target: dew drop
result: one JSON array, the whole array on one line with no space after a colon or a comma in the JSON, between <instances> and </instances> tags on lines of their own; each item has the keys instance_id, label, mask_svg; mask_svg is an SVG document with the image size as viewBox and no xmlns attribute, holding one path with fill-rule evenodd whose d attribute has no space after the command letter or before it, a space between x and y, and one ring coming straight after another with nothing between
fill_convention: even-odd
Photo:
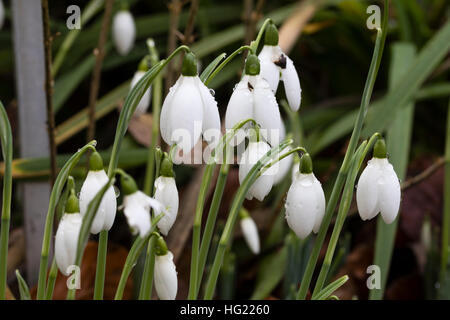
<instances>
[{"instance_id":1,"label":"dew drop","mask_svg":"<svg viewBox=\"0 0 450 320\"><path fill-rule=\"evenodd\" d=\"M120 189L116 186L114 184L113 189L114 187L114 192L117 199L120 195Z\"/></svg>"},{"instance_id":2,"label":"dew drop","mask_svg":"<svg viewBox=\"0 0 450 320\"><path fill-rule=\"evenodd\" d=\"M81 192L78 192L77 194L77 198L80 198L81 194Z\"/></svg>"},{"instance_id":3,"label":"dew drop","mask_svg":"<svg viewBox=\"0 0 450 320\"><path fill-rule=\"evenodd\" d=\"M214 97L215 95L215 91L213 89L209 89L210 94Z\"/></svg>"}]
</instances>

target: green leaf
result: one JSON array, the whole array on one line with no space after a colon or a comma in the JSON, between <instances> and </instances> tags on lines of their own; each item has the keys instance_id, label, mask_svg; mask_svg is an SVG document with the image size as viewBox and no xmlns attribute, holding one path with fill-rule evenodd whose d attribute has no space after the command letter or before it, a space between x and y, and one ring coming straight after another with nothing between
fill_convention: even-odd
<instances>
[{"instance_id":1,"label":"green leaf","mask_svg":"<svg viewBox=\"0 0 450 320\"><path fill-rule=\"evenodd\" d=\"M287 248L283 246L283 248L263 258L260 263L260 267L257 276L256 285L253 293L250 299L253 300L257 300L266 298L273 290L276 287L283 277L283 272L285 268L287 260ZM274 272L275 269L278 272Z\"/></svg>"},{"instance_id":2,"label":"green leaf","mask_svg":"<svg viewBox=\"0 0 450 320\"><path fill-rule=\"evenodd\" d=\"M16 270L16 276L18 281L20 296L21 300L31 300L31 296L30 293L29 288L26 282L21 275L19 271L20 270Z\"/></svg>"},{"instance_id":3,"label":"green leaf","mask_svg":"<svg viewBox=\"0 0 450 320\"><path fill-rule=\"evenodd\" d=\"M330 299L333 293L348 281L349 277L346 275L344 276L343 276L331 283L320 291L317 295L317 296L312 298L312 300L325 300Z\"/></svg>"},{"instance_id":4,"label":"green leaf","mask_svg":"<svg viewBox=\"0 0 450 320\"><path fill-rule=\"evenodd\" d=\"M409 155L414 112L414 106L411 102L405 106L401 106L388 129L386 138L389 160L393 166L400 180L405 179ZM382 299L385 290L394 243L395 236L397 228L398 218L391 224L385 224L381 217L378 217L375 250L374 264L379 266L381 271L381 289L371 289L369 296L370 299ZM396 91L398 87L397 84L405 80L405 75L409 77L411 71L410 66L418 62L414 58L416 49L411 43L398 43L393 45L393 52L390 70L390 92Z\"/></svg>"},{"instance_id":5,"label":"green leaf","mask_svg":"<svg viewBox=\"0 0 450 320\"><path fill-rule=\"evenodd\" d=\"M404 71L400 79L396 82L394 87L389 92L384 103L378 109L369 111L366 120L366 126L362 133L363 137L369 136L374 132L381 132L391 124L397 113L401 108L406 107L408 102L411 100L418 89L440 62L446 56L450 49L450 21L448 21L434 36L425 46L414 60L409 65L408 69Z\"/></svg>"},{"instance_id":6,"label":"green leaf","mask_svg":"<svg viewBox=\"0 0 450 320\"><path fill-rule=\"evenodd\" d=\"M203 71L200 76L201 81L204 82L210 75L219 64L226 56L226 53L222 53L213 60Z\"/></svg>"}]
</instances>

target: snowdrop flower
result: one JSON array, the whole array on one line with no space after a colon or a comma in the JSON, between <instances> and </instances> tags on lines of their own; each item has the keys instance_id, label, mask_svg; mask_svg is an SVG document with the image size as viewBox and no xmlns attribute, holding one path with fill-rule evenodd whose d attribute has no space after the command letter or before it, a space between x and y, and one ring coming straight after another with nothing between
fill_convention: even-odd
<instances>
[{"instance_id":1,"label":"snowdrop flower","mask_svg":"<svg viewBox=\"0 0 450 320\"><path fill-rule=\"evenodd\" d=\"M273 165L275 173L274 178L274 185L276 185L280 183L286 175L291 167L292 165L293 159L293 155L291 154ZM283 122L281 125L282 131L280 136L280 140L284 140L285 134L285 130ZM291 149L289 146L287 149L286 147L286 152L290 151Z\"/></svg>"},{"instance_id":2,"label":"snowdrop flower","mask_svg":"<svg viewBox=\"0 0 450 320\"><path fill-rule=\"evenodd\" d=\"M177 273L175 265L173 261L173 254L168 250L165 242L161 236L159 236L156 243L155 250L155 260L154 277L155 287L158 297L162 300L175 300L177 293L178 286Z\"/></svg>"},{"instance_id":3,"label":"snowdrop flower","mask_svg":"<svg viewBox=\"0 0 450 320\"><path fill-rule=\"evenodd\" d=\"M236 86L232 94L226 110L225 121L225 125L226 129L231 129L239 122L250 118L255 120L261 128L261 133L266 141L267 141L273 146L278 145L282 131L281 124L281 118L278 104L273 93L270 88L269 84L263 78L260 74L260 64L256 55L250 54L247 58L245 68L245 73L241 80ZM237 137L243 138L242 131L237 133ZM239 143L242 141L235 141Z\"/></svg>"},{"instance_id":4,"label":"snowdrop flower","mask_svg":"<svg viewBox=\"0 0 450 320\"><path fill-rule=\"evenodd\" d=\"M123 56L128 54L131 50L134 44L135 39L136 29L134 19L131 13L127 10L121 10L117 13L116 13L113 19L112 33L115 46L119 54Z\"/></svg>"},{"instance_id":5,"label":"snowdrop flower","mask_svg":"<svg viewBox=\"0 0 450 320\"><path fill-rule=\"evenodd\" d=\"M172 161L168 157L164 157L163 161L162 161L160 170L161 176L155 180L155 199L161 203L164 207L165 214L159 221L157 225L161 233L166 236L173 225L176 219L178 211L179 203L179 199L177 187L175 181Z\"/></svg>"},{"instance_id":6,"label":"snowdrop flower","mask_svg":"<svg viewBox=\"0 0 450 320\"><path fill-rule=\"evenodd\" d=\"M247 148L242 155L239 165L239 182L241 185L250 170L271 148L266 142L252 139L251 138ZM267 170L259 177L257 179L250 188L246 196L247 200L252 200L254 197L260 201L262 201L272 188L274 181L274 167Z\"/></svg>"},{"instance_id":7,"label":"snowdrop flower","mask_svg":"<svg viewBox=\"0 0 450 320\"><path fill-rule=\"evenodd\" d=\"M4 6L2 0L0 0L0 30L2 27L4 22L5 14Z\"/></svg>"},{"instance_id":8,"label":"snowdrop flower","mask_svg":"<svg viewBox=\"0 0 450 320\"><path fill-rule=\"evenodd\" d=\"M139 237L145 237L149 232L151 228L151 224L150 207L154 210L157 215L161 214L164 210L164 206L158 201L150 197L138 190L137 186L133 178L127 174L122 174L121 179L121 186L124 194L123 205L124 213L126 217L133 234L139 233Z\"/></svg>"},{"instance_id":9,"label":"snowdrop flower","mask_svg":"<svg viewBox=\"0 0 450 320\"><path fill-rule=\"evenodd\" d=\"M290 107L293 111L297 111L299 109L301 101L301 90L299 78L293 62L287 55L283 53L281 49L278 45L278 32L276 26L273 24L269 24L265 32L264 46L258 57L259 57L261 66L261 76L266 79L274 93L276 93L279 81L282 80L284 84L285 93Z\"/></svg>"},{"instance_id":10,"label":"snowdrop flower","mask_svg":"<svg viewBox=\"0 0 450 320\"><path fill-rule=\"evenodd\" d=\"M99 152L95 152L90 156L89 163L89 171L80 191L80 211L82 216L86 213L89 203L109 180L107 175L103 168L103 162ZM113 186L110 186L106 192L95 215L90 231L92 234L96 234L104 230L108 231L113 225L117 209L116 196Z\"/></svg>"},{"instance_id":11,"label":"snowdrop flower","mask_svg":"<svg viewBox=\"0 0 450 320\"><path fill-rule=\"evenodd\" d=\"M138 104L135 110L135 115L137 116L142 114L146 112L150 104L151 94L151 85L144 94ZM135 73L131 81L130 87L130 91L145 74L148 70L147 60L145 57L141 62L138 69Z\"/></svg>"},{"instance_id":12,"label":"snowdrop flower","mask_svg":"<svg viewBox=\"0 0 450 320\"><path fill-rule=\"evenodd\" d=\"M61 273L67 276L69 273L68 267L75 264L77 247L79 234L82 222L82 217L80 213L78 200L73 189L67 201L65 212L58 226L55 239L55 257L56 263Z\"/></svg>"},{"instance_id":13,"label":"snowdrop flower","mask_svg":"<svg viewBox=\"0 0 450 320\"><path fill-rule=\"evenodd\" d=\"M289 189L285 205L287 222L289 226L296 234L300 238L304 240L313 230L316 234L319 230L325 211L325 198L323 190L319 181L317 180L312 171L312 162L309 154L304 154L301 159L300 164L300 169Z\"/></svg>"},{"instance_id":14,"label":"snowdrop flower","mask_svg":"<svg viewBox=\"0 0 450 320\"><path fill-rule=\"evenodd\" d=\"M373 218L380 212L385 223L389 224L394 221L398 213L400 204L401 192L399 180L392 166L386 157L386 149L384 139L379 139L376 143L374 148L373 157L368 163L361 175L357 187L357 203L359 214L363 220L369 220Z\"/></svg>"},{"instance_id":15,"label":"snowdrop flower","mask_svg":"<svg viewBox=\"0 0 450 320\"><path fill-rule=\"evenodd\" d=\"M257 227L254 221L250 216L247 210L241 208L240 215L240 224L244 238L246 241L250 249L254 254L258 254L260 251L260 241Z\"/></svg>"},{"instance_id":16,"label":"snowdrop flower","mask_svg":"<svg viewBox=\"0 0 450 320\"><path fill-rule=\"evenodd\" d=\"M214 143L213 139L220 135L220 119L216 101L209 90L203 83L198 76L196 59L192 53L187 53L184 58L182 69L182 74L171 88L163 103L160 121L161 135L164 141L170 145L177 144L186 154L190 151L198 141L203 133L203 138L210 143ZM213 130L218 134L211 138L211 134Z\"/></svg>"}]
</instances>

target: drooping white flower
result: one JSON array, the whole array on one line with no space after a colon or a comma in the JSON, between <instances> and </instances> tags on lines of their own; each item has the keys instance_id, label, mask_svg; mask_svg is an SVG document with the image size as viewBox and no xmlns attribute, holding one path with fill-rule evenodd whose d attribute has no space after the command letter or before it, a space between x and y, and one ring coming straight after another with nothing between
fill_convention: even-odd
<instances>
[{"instance_id":1,"label":"drooping white flower","mask_svg":"<svg viewBox=\"0 0 450 320\"><path fill-rule=\"evenodd\" d=\"M124 214L131 229L133 234L139 233L139 237L145 237L149 232L151 228L151 220L150 209L152 208L157 216L163 212L164 212L164 205L157 200L150 197L138 190L137 186L133 178L127 174L122 174L121 181L121 186L124 194L123 203Z\"/></svg>"},{"instance_id":2,"label":"drooping white flower","mask_svg":"<svg viewBox=\"0 0 450 320\"><path fill-rule=\"evenodd\" d=\"M273 165L275 174L274 177L274 185L276 185L282 181L285 177L292 165L293 159L293 155L291 154ZM283 122L281 126L282 130L280 137L280 140L284 140L285 134L285 130ZM291 148L289 147L284 151L287 152L291 150Z\"/></svg>"},{"instance_id":3,"label":"drooping white flower","mask_svg":"<svg viewBox=\"0 0 450 320\"><path fill-rule=\"evenodd\" d=\"M239 182L241 185L248 173L255 164L271 149L269 145L263 141L256 142L250 141L247 148L242 155L239 165ZM274 172L273 168L269 168L259 177L256 180L250 188L246 196L247 199L250 200L254 197L260 201L262 201L272 188L274 181Z\"/></svg>"},{"instance_id":4,"label":"drooping white flower","mask_svg":"<svg viewBox=\"0 0 450 320\"><path fill-rule=\"evenodd\" d=\"M5 14L4 6L2 0L0 0L0 31L2 27L4 22Z\"/></svg>"},{"instance_id":5,"label":"drooping white flower","mask_svg":"<svg viewBox=\"0 0 450 320\"><path fill-rule=\"evenodd\" d=\"M281 125L281 118L278 104L273 93L270 88L269 84L263 78L259 73L259 63L258 58L254 55L249 55L246 62L245 73L241 80L236 86L232 94L227 107L225 118L225 125L226 129L231 129L239 122L250 118L255 120L261 128L261 133L265 140L269 142L272 146L279 144L282 130ZM238 133L237 136L244 136Z\"/></svg>"},{"instance_id":6,"label":"drooping white flower","mask_svg":"<svg viewBox=\"0 0 450 320\"><path fill-rule=\"evenodd\" d=\"M66 207L66 212L61 219L59 223L55 238L55 259L59 270L65 275L69 275L68 267L75 264L78 239L82 223L82 217L79 211L79 207L78 200L75 195L74 191L71 192L73 193L69 196Z\"/></svg>"},{"instance_id":7,"label":"drooping white flower","mask_svg":"<svg viewBox=\"0 0 450 320\"><path fill-rule=\"evenodd\" d=\"M178 211L179 204L179 200L178 191L176 186L175 179L172 177L159 176L155 181L155 199L162 203L164 207L165 214L158 223L157 225L160 231L163 235L167 235L169 231L173 225L176 219Z\"/></svg>"},{"instance_id":8,"label":"drooping white flower","mask_svg":"<svg viewBox=\"0 0 450 320\"><path fill-rule=\"evenodd\" d=\"M302 156L300 172L296 174L293 182L288 191L285 205L286 213L286 219L289 226L296 234L299 238L304 239L313 231L317 233L320 227L325 211L325 196L321 185L315 176L312 171L312 163L308 154Z\"/></svg>"},{"instance_id":9,"label":"drooping white flower","mask_svg":"<svg viewBox=\"0 0 450 320\"><path fill-rule=\"evenodd\" d=\"M103 163L101 157L98 152L94 152L90 157L90 169L80 191L80 213L84 216L87 210L89 203L109 180L107 175L103 168ZM117 208L116 195L113 186L110 186L104 195L99 207L95 215L90 231L92 234L96 234L103 230L109 231L114 222Z\"/></svg>"},{"instance_id":10,"label":"drooping white flower","mask_svg":"<svg viewBox=\"0 0 450 320\"><path fill-rule=\"evenodd\" d=\"M173 254L168 250L166 245L162 237L159 237L156 244L155 248L156 253L155 260L154 276L155 288L159 299L164 300L175 300L177 293L178 286L177 273L175 265L173 261Z\"/></svg>"},{"instance_id":11,"label":"drooping white flower","mask_svg":"<svg viewBox=\"0 0 450 320\"><path fill-rule=\"evenodd\" d=\"M195 57L189 52L184 58L182 70L182 74L171 88L164 101L161 112L160 125L162 138L167 144L172 145L175 143L186 153L190 151L199 140L201 135L210 143L214 143L217 141L213 141L214 135L206 134L206 131L214 131L220 134L220 119L216 101L209 90L198 77Z\"/></svg>"},{"instance_id":12,"label":"drooping white flower","mask_svg":"<svg viewBox=\"0 0 450 320\"><path fill-rule=\"evenodd\" d=\"M401 190L398 178L392 166L387 159L385 150L377 154L382 147L379 142L384 145L383 141L379 140L376 144L374 150L374 157L368 161L367 166L362 173L357 184L357 203L359 214L363 220L369 220L373 218L380 212L384 221L388 224L392 223L395 219L399 211L401 196Z\"/></svg>"},{"instance_id":13,"label":"drooping white flower","mask_svg":"<svg viewBox=\"0 0 450 320\"><path fill-rule=\"evenodd\" d=\"M260 60L261 68L261 76L266 79L274 93L277 91L279 81L282 80L284 84L285 93L290 107L293 111L297 111L299 109L301 101L301 89L298 75L292 60L284 53L278 45L278 32L274 24L270 24L267 28L265 34L265 44L262 50L258 56Z\"/></svg>"},{"instance_id":14,"label":"drooping white flower","mask_svg":"<svg viewBox=\"0 0 450 320\"><path fill-rule=\"evenodd\" d=\"M258 254L260 251L260 241L257 227L254 221L245 209L241 210L241 217L240 224L244 238L246 241L249 247L254 254Z\"/></svg>"},{"instance_id":15,"label":"drooping white flower","mask_svg":"<svg viewBox=\"0 0 450 320\"><path fill-rule=\"evenodd\" d=\"M146 112L150 104L151 94L151 85L145 92L138 104L135 110L135 115L140 115ZM146 71L142 70L137 70L139 71L136 71L131 81L130 87L130 91L144 75Z\"/></svg>"},{"instance_id":16,"label":"drooping white flower","mask_svg":"<svg viewBox=\"0 0 450 320\"><path fill-rule=\"evenodd\" d=\"M127 10L121 10L117 13L116 13L113 19L112 33L115 46L119 54L124 56L128 54L131 50L134 44L136 32L136 29L134 19L131 13Z\"/></svg>"}]
</instances>

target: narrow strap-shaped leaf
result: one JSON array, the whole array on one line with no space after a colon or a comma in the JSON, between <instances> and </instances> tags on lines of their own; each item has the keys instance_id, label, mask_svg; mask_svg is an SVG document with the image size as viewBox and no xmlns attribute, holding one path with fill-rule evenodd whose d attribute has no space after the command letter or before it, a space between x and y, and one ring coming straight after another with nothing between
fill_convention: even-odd
<instances>
[{"instance_id":1,"label":"narrow strap-shaped leaf","mask_svg":"<svg viewBox=\"0 0 450 320\"><path fill-rule=\"evenodd\" d=\"M16 275L18 282L20 295L20 299L23 300L31 300L31 296L30 293L29 288L26 282L21 275L19 271L20 270L16 270Z\"/></svg>"},{"instance_id":2,"label":"narrow strap-shaped leaf","mask_svg":"<svg viewBox=\"0 0 450 320\"><path fill-rule=\"evenodd\" d=\"M216 68L222 60L226 57L226 53L222 53L213 60L203 71L200 76L201 81L204 82L206 81L211 74Z\"/></svg>"},{"instance_id":3,"label":"narrow strap-shaped leaf","mask_svg":"<svg viewBox=\"0 0 450 320\"><path fill-rule=\"evenodd\" d=\"M347 282L349 278L347 275L345 275L336 280L327 286L318 293L316 297L313 298L313 300L325 300L330 298L334 292Z\"/></svg>"},{"instance_id":4,"label":"narrow strap-shaped leaf","mask_svg":"<svg viewBox=\"0 0 450 320\"><path fill-rule=\"evenodd\" d=\"M2 209L1 216L0 245L0 300L4 300L6 296L7 266L7 261L9 234L11 202L12 186L12 168L13 146L12 134L10 125L6 111L0 100L0 138L2 153L5 165L3 183Z\"/></svg>"}]
</instances>

